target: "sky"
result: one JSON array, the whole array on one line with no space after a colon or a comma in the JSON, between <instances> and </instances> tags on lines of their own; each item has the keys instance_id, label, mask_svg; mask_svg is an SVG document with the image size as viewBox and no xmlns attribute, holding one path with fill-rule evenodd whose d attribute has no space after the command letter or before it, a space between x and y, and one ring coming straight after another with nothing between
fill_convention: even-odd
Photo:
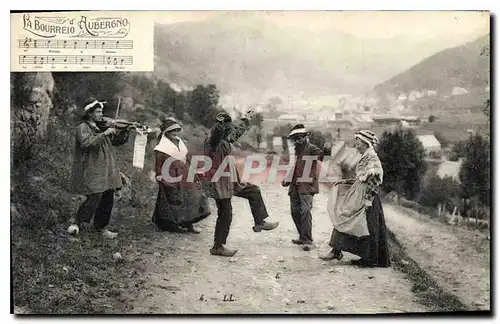
<instances>
[{"instance_id":1,"label":"sky","mask_svg":"<svg viewBox=\"0 0 500 324\"><path fill-rule=\"evenodd\" d=\"M155 21L162 24L206 20L222 14L252 16L266 20L284 28L289 27L296 27L318 31L331 28L363 38L390 38L400 36L433 39L445 38L459 44L467 42L488 33L490 28L490 17L489 12L470 11L341 11L248 11L244 12L238 11L233 12L213 11L179 11L155 13Z\"/></svg>"}]
</instances>

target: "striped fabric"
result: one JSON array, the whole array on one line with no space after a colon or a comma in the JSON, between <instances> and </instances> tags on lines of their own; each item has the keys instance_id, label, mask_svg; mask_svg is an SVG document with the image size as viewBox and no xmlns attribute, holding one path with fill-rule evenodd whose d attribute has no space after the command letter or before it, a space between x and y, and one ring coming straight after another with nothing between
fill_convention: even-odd
<instances>
[{"instance_id":1,"label":"striped fabric","mask_svg":"<svg viewBox=\"0 0 500 324\"><path fill-rule=\"evenodd\" d=\"M376 135L372 131L366 130L361 130L356 133L355 138L359 138L359 139L367 144L372 147L377 147L379 143L379 141Z\"/></svg>"}]
</instances>

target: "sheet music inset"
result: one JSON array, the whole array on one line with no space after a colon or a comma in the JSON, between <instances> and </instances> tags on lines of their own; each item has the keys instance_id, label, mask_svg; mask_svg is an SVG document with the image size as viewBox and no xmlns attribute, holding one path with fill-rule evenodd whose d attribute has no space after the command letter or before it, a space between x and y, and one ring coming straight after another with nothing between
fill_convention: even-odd
<instances>
[{"instance_id":1,"label":"sheet music inset","mask_svg":"<svg viewBox=\"0 0 500 324\"><path fill-rule=\"evenodd\" d=\"M98 12L67 12L21 13L11 14L11 72L45 71L154 71L154 52L153 43L154 27L153 20L146 14L139 12L100 11Z\"/></svg>"}]
</instances>

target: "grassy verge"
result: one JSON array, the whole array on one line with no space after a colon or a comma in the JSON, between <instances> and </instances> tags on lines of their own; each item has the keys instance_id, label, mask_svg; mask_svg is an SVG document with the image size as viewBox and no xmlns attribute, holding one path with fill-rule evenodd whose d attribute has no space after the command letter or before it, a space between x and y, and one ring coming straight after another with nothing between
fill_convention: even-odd
<instances>
[{"instance_id":1,"label":"grassy verge","mask_svg":"<svg viewBox=\"0 0 500 324\"><path fill-rule=\"evenodd\" d=\"M391 248L391 258L394 268L406 274L413 284L412 291L417 297L420 303L433 311L440 312L448 312L467 311L468 307L464 304L455 296L446 292L439 286L437 282L430 277L414 260L409 257L404 248L393 233L388 229L388 236Z\"/></svg>"},{"instance_id":2,"label":"grassy verge","mask_svg":"<svg viewBox=\"0 0 500 324\"><path fill-rule=\"evenodd\" d=\"M56 126L51 131L48 141L39 146L32 159L20 166L13 166L11 176L11 234L13 305L28 314L85 314L134 312L129 302L140 290L147 279L146 273L156 264L151 262L153 251L151 241L152 226L150 222L153 200L148 198L156 194L155 187L147 178L146 173L134 173L135 189L133 196L129 201L116 203L112 218L112 228L120 233L116 240L108 240L93 232L82 233L77 237L70 237L65 231L80 202L68 193L72 160L73 140L68 131ZM119 151L121 171L130 174L135 172L130 168L133 141ZM112 256L119 251L124 259L116 261Z\"/></svg>"}]
</instances>

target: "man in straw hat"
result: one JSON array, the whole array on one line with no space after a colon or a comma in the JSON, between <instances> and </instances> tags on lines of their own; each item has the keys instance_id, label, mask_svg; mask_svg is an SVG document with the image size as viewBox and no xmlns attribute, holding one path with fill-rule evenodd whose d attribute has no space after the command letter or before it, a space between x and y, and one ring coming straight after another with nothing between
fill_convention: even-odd
<instances>
[{"instance_id":1,"label":"man in straw hat","mask_svg":"<svg viewBox=\"0 0 500 324\"><path fill-rule=\"evenodd\" d=\"M269 216L264 202L259 187L255 185L241 181L236 168L234 160L231 157L233 143L244 134L244 132L250 128L250 121L254 113L253 111L249 111L238 123L232 122L232 118L226 113L219 113L216 117L216 123L212 130L210 135L205 142L205 154L212 159L212 169L207 173L212 191L212 195L216 202L218 211L218 216L215 229L214 240L214 244L210 251L212 255L224 256L229 257L233 256L237 251L225 247L226 242L232 220L232 210L231 197L235 196L248 199L254 221L253 232L260 232L263 230L273 230L278 226L278 222L266 222L265 219ZM225 162L229 164L224 169L224 173L229 172L231 176L226 175L218 177L219 167Z\"/></svg>"},{"instance_id":2,"label":"man in straw hat","mask_svg":"<svg viewBox=\"0 0 500 324\"><path fill-rule=\"evenodd\" d=\"M294 144L295 152L295 164L290 182L285 179L282 184L285 187L289 187L288 194L290 196L291 214L299 235L299 239L292 239L293 244L303 245L303 250L308 251L314 247L312 235L312 218L311 211L313 204L313 196L319 192L318 177L318 160L322 161L324 156L324 152L309 141L310 132L308 132L303 124L297 124L291 131L288 137ZM309 167L307 161L309 159L313 160Z\"/></svg>"},{"instance_id":3,"label":"man in straw hat","mask_svg":"<svg viewBox=\"0 0 500 324\"><path fill-rule=\"evenodd\" d=\"M114 192L122 186L122 182L113 146L118 146L127 142L129 135L128 129L120 132L103 124L103 111L104 103L90 97L85 104L83 110L84 115L81 123L77 126L76 133L71 189L72 193L86 196L86 200L80 206L76 215L76 222L70 225L67 232L77 235L82 227L88 227L93 216L94 217L93 230L100 231L106 238L115 238L117 234L106 229L110 219L114 201Z\"/></svg>"}]
</instances>

